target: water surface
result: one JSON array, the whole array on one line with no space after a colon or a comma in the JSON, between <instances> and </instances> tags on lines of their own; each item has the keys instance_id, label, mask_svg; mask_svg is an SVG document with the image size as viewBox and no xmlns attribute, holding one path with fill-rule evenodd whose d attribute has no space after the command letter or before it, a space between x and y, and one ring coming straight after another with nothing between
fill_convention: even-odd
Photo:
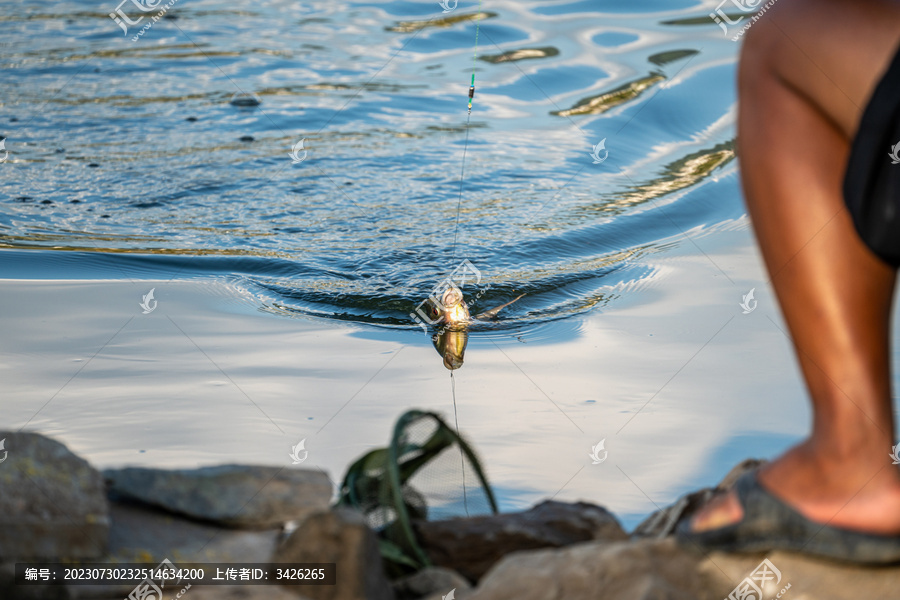
<instances>
[{"instance_id":1,"label":"water surface","mask_svg":"<svg viewBox=\"0 0 900 600\"><path fill-rule=\"evenodd\" d=\"M584 499L608 505L630 525L680 493L710 483L747 455L771 456L804 432L806 411L787 340L748 231L738 186L734 148L736 46L708 18L710 2L463 2L445 15L437 2L324 2L180 0L134 42L109 16L115 3L6 0L0 13L0 128L9 156L0 166L0 284L3 426L51 433L99 465L186 466L227 462L289 463L290 446L307 438L311 464L339 479L349 461L387 441L393 419L412 406L454 415L447 370L409 314L464 259L482 276L463 291L486 308L524 294L497 322L473 327L463 368L456 372L458 425L481 453L504 509L523 508L543 498ZM743 316L737 303L754 286L761 309ZM610 459L595 466L587 454L604 439ZM465 107L473 69L477 88L470 118ZM139 304L152 288L158 308L146 314Z\"/></svg>"}]
</instances>

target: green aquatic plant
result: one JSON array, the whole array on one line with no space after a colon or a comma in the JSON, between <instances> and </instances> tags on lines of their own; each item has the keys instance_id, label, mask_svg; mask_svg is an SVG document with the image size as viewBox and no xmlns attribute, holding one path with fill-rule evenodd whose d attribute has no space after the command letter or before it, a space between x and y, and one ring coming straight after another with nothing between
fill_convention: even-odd
<instances>
[{"instance_id":1,"label":"green aquatic plant","mask_svg":"<svg viewBox=\"0 0 900 600\"><path fill-rule=\"evenodd\" d=\"M361 511L369 526L378 533L380 551L389 575L396 577L431 565L430 560L418 541L414 529L414 522L437 514L444 518L498 512L496 502L480 462L469 444L436 413L416 410L410 410L400 416L396 423L388 446L370 451L350 465L342 482L337 506L345 506ZM461 499L462 507L453 504Z\"/></svg>"}]
</instances>

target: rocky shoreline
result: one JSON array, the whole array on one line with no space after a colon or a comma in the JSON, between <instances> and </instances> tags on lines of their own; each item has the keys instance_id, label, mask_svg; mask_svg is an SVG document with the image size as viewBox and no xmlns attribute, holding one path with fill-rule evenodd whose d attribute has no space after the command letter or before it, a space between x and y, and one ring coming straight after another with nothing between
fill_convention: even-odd
<instances>
[{"instance_id":1,"label":"rocky shoreline","mask_svg":"<svg viewBox=\"0 0 900 600\"><path fill-rule=\"evenodd\" d=\"M158 600L184 597L190 600L220 599L315 600L607 600L722 600L766 561L778 573L762 586L763 598L813 599L884 598L900 597L900 566L872 568L839 564L780 552L762 555L699 554L678 546L670 536L676 524L705 502L714 490L694 492L652 515L628 535L611 512L591 503L544 502L525 512L415 523L416 534L434 566L390 582L382 566L377 539L360 514L345 508L331 508L332 486L327 474L309 469L235 465L179 470L132 468L99 471L59 443L37 433L0 432L9 455L0 464L0 598L7 600L97 600L129 598L135 585L15 585L15 562L123 563L262 563L336 563L336 585L194 585L188 589L167 587ZM747 460L733 470L717 487L728 488L740 473L758 464Z\"/></svg>"}]
</instances>

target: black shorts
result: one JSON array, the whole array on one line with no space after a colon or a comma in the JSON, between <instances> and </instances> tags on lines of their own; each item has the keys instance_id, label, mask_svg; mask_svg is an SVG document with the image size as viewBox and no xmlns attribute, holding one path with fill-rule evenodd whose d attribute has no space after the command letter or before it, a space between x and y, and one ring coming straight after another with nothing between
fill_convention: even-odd
<instances>
[{"instance_id":1,"label":"black shorts","mask_svg":"<svg viewBox=\"0 0 900 600\"><path fill-rule=\"evenodd\" d=\"M843 186L844 198L857 231L864 242L875 254L895 267L900 266L900 50L898 50L886 72L876 87L866 107L855 138L852 143Z\"/></svg>"}]
</instances>

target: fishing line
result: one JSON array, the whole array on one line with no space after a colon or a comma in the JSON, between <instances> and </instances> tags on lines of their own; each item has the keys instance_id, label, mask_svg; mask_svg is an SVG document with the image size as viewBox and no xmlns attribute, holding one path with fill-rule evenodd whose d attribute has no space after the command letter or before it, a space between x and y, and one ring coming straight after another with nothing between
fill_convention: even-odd
<instances>
[{"instance_id":1,"label":"fishing line","mask_svg":"<svg viewBox=\"0 0 900 600\"><path fill-rule=\"evenodd\" d=\"M462 471L463 489L463 495L464 505L467 518L469 515L467 496L467 491L465 475L465 456L460 446L460 454ZM458 413L457 409L455 389L455 380L453 376L453 371L450 372L451 388L453 401L455 424L458 437L459 435Z\"/></svg>"},{"instance_id":2,"label":"fishing line","mask_svg":"<svg viewBox=\"0 0 900 600\"><path fill-rule=\"evenodd\" d=\"M479 0L478 9L476 16L476 30L471 79L468 91L467 117L465 130L466 134L462 159L459 184L456 218L453 245L453 252L451 263L455 262L457 247L461 207L461 203L468 143L471 112L475 89L475 74L477 62L477 53L479 32L480 28L481 0ZM460 453L463 487L463 497L466 516L469 516L465 464L465 454L460 447ZM450 376L454 415L457 436L461 439L459 427L455 388L455 379L451 369Z\"/></svg>"},{"instance_id":3,"label":"fishing line","mask_svg":"<svg viewBox=\"0 0 900 600\"><path fill-rule=\"evenodd\" d=\"M479 0L478 9L476 15L476 30L472 72L468 94L466 133L461 167L456 219L451 263L455 262L457 251L457 245L460 217L462 193L464 178L472 106L475 89L475 77L479 31L480 29L481 0ZM461 447L460 452L463 486L463 497L466 516L469 516L466 480L465 457ZM454 414L457 435L461 440L458 421L458 414L455 390L455 380L451 369L450 375Z\"/></svg>"},{"instance_id":4,"label":"fishing line","mask_svg":"<svg viewBox=\"0 0 900 600\"><path fill-rule=\"evenodd\" d=\"M470 85L468 92L468 98L466 128L465 129L466 133L461 168L456 219L455 231L454 234L452 262L456 257L461 205L461 201L467 150L469 135L469 130L472 106L475 89L475 77L479 31L480 27L481 4L481 0L479 0L478 11L476 14L476 26L475 45L473 55L473 64Z\"/></svg>"}]
</instances>

